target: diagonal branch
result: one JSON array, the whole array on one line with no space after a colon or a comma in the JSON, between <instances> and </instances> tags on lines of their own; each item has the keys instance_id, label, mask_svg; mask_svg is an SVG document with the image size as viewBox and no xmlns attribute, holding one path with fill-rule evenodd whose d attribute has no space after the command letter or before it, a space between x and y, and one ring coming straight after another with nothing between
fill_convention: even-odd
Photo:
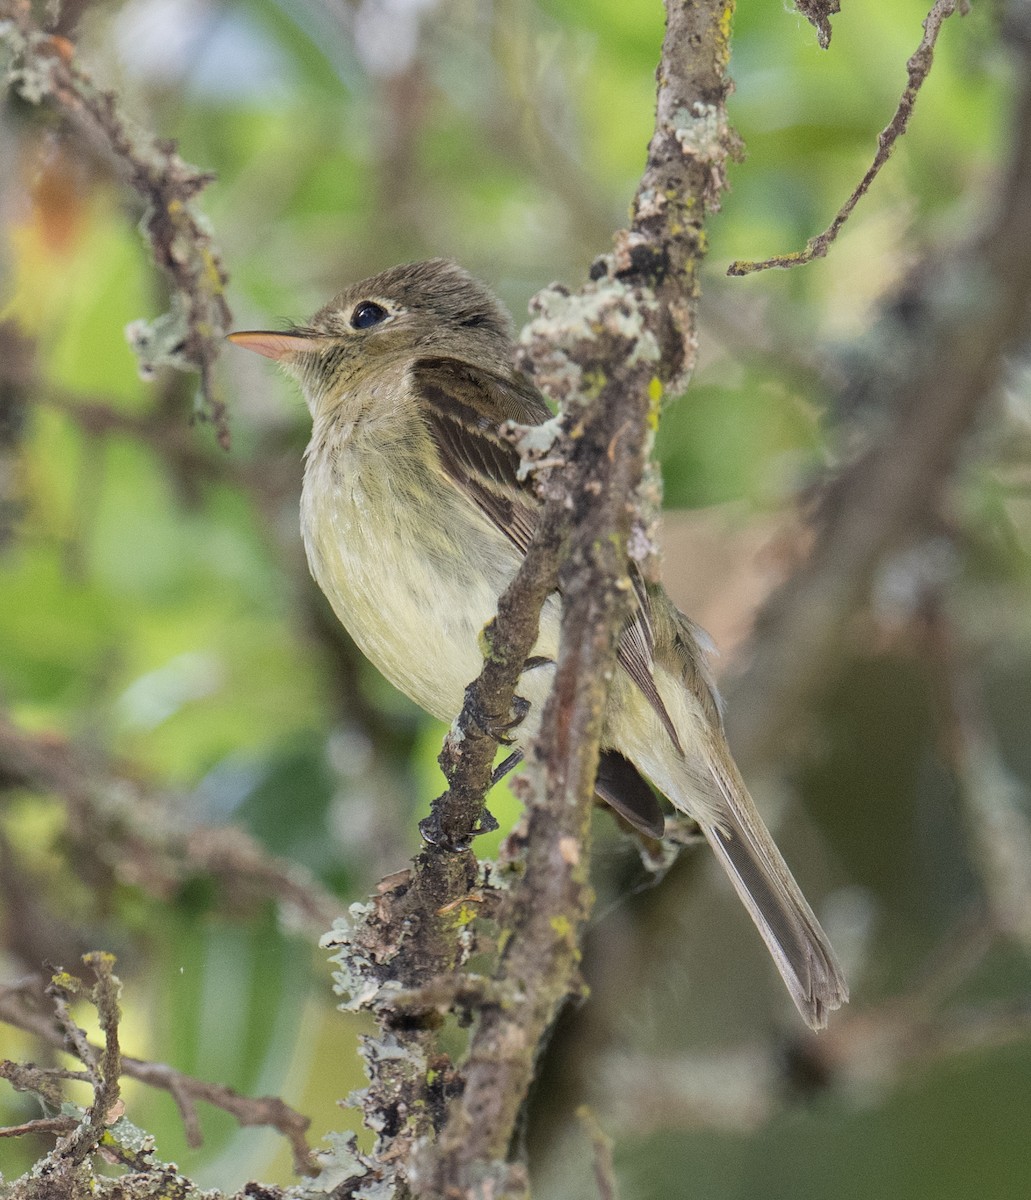
<instances>
[{"instance_id":1,"label":"diagonal branch","mask_svg":"<svg viewBox=\"0 0 1031 1200\"><path fill-rule=\"evenodd\" d=\"M964 16L968 9L967 0L936 0L923 23L924 32L919 45L907 62L907 82L894 114L886 128L879 134L877 150L871 165L826 230L810 239L803 251L771 257L760 261L735 261L727 269L727 275L740 276L772 268L789 268L805 264L825 256L860 199L864 196L891 155L898 141L905 133L919 93L931 71L935 46L944 20L958 12ZM825 49L830 39L829 23L825 15L820 22L810 11L815 6L798 2L795 6L821 30L820 42Z\"/></svg>"},{"instance_id":2,"label":"diagonal branch","mask_svg":"<svg viewBox=\"0 0 1031 1200\"><path fill-rule=\"evenodd\" d=\"M6 788L25 787L59 796L68 813L68 835L103 875L134 885L159 898L165 898L200 871L209 875L238 900L262 905L271 897L295 918L299 916L311 931L325 929L339 910L338 902L299 866L271 856L243 829L232 827L186 827L174 814L187 808L173 794L165 795L147 789L138 779L78 749L57 735L20 730L0 709L0 798ZM135 820L126 820L126 810L131 809Z\"/></svg>"},{"instance_id":3,"label":"diagonal branch","mask_svg":"<svg viewBox=\"0 0 1031 1200\"><path fill-rule=\"evenodd\" d=\"M630 526L631 499L641 478L648 414L647 386L652 364L639 363L615 368L591 410L564 475L569 497L578 497L569 553L560 571L564 603L560 651L553 690L543 714L541 734L519 789L527 809L522 824L506 846L505 861L521 863L521 876L504 899L498 922L508 938L495 981L501 997L481 1007L479 1024L469 1050L463 1094L454 1103L430 1164L419 1164L419 1195L473 1195L474 1182L486 1171L492 1172L502 1195L520 1195L526 1186L521 1168L504 1162L541 1046L563 1002L576 987L579 937L594 900L589 881L589 823L608 671L614 659L615 635L627 606L626 547ZM606 449L618 440L621 452L608 459Z\"/></svg>"},{"instance_id":4,"label":"diagonal branch","mask_svg":"<svg viewBox=\"0 0 1031 1200\"><path fill-rule=\"evenodd\" d=\"M141 227L149 242L154 262L162 269L173 292L170 311L153 321L135 321L126 332L145 378L161 365L199 373L202 407L197 411L212 422L220 445L229 449L228 413L215 385L214 365L231 318L224 292L228 278L204 217L194 209L197 195L215 178L183 162L171 141L157 139L136 128L121 108L116 94L98 87L76 61L75 46L63 36L45 33L35 22L29 0L0 0L0 50L10 58L5 80L25 101L38 104L47 100L71 118L87 137L115 159L122 173L146 205Z\"/></svg>"}]
</instances>

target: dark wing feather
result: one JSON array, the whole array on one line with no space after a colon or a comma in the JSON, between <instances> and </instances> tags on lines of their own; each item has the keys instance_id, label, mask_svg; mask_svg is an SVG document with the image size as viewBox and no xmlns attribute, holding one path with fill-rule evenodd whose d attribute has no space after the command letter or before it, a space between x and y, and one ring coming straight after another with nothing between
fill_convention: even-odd
<instances>
[{"instance_id":1,"label":"dark wing feather","mask_svg":"<svg viewBox=\"0 0 1031 1200\"><path fill-rule=\"evenodd\" d=\"M416 360L411 369L412 381L428 430L437 448L443 468L451 480L474 501L502 533L525 555L536 526L539 504L529 485L517 478L521 458L514 446L500 435L498 425L507 419L523 424L540 424L552 415L541 395L524 376L505 377L451 358L427 357ZM676 730L656 688L652 672L654 646L647 589L634 564L630 564L636 604L621 633L617 659L657 713L678 752L683 753Z\"/></svg>"},{"instance_id":2,"label":"dark wing feather","mask_svg":"<svg viewBox=\"0 0 1031 1200\"><path fill-rule=\"evenodd\" d=\"M655 793L634 765L627 759L614 750L603 750L600 756L595 788L597 794L637 829L652 838L662 838L665 828L665 822L662 810Z\"/></svg>"},{"instance_id":3,"label":"dark wing feather","mask_svg":"<svg viewBox=\"0 0 1031 1200\"><path fill-rule=\"evenodd\" d=\"M498 425L508 419L524 424L540 424L551 415L541 395L526 381L518 378L510 380L451 358L421 358L412 365L412 380L425 422L440 456L441 464L449 478L482 509L499 530L525 555L537 523L537 500L528 486L518 480L520 457L514 446L499 435Z\"/></svg>"}]
</instances>

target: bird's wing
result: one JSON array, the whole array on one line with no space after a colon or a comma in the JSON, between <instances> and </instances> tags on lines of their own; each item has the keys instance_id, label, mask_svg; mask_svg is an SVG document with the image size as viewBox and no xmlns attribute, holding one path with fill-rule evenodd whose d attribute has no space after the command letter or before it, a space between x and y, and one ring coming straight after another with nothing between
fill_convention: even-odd
<instances>
[{"instance_id":1,"label":"bird's wing","mask_svg":"<svg viewBox=\"0 0 1031 1200\"><path fill-rule=\"evenodd\" d=\"M540 392L523 376L503 376L451 358L427 357L417 360L410 369L414 391L445 475L479 507L521 553L526 553L538 519L540 504L530 485L518 478L520 459L517 449L499 433L499 424L507 419L523 424L540 424L552 415ZM622 631L618 647L618 661L657 713L678 751L682 752L677 732L657 690L653 676L654 648L648 592L635 566L630 564L635 603ZM654 826L653 814L649 814L650 828Z\"/></svg>"},{"instance_id":2,"label":"bird's wing","mask_svg":"<svg viewBox=\"0 0 1031 1200\"><path fill-rule=\"evenodd\" d=\"M679 610L660 587L651 584L648 588L649 609L653 633L653 659L682 681L684 688L696 697L711 727L719 730L723 730L723 704L710 663L710 656L716 652L709 634Z\"/></svg>"},{"instance_id":3,"label":"bird's wing","mask_svg":"<svg viewBox=\"0 0 1031 1200\"><path fill-rule=\"evenodd\" d=\"M410 371L420 411L437 450L443 472L524 555L537 525L539 502L529 486L518 479L520 454L498 431L505 419L525 424L540 424L551 415L540 393L521 377L511 380L451 358L429 357L416 360Z\"/></svg>"}]
</instances>

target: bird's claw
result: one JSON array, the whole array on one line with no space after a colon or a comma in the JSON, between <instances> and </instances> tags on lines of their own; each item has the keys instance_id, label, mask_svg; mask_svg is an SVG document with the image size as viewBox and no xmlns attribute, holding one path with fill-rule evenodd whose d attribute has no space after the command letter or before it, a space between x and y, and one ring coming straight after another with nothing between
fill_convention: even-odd
<instances>
[{"instance_id":1,"label":"bird's claw","mask_svg":"<svg viewBox=\"0 0 1031 1200\"><path fill-rule=\"evenodd\" d=\"M508 735L521 724L530 708L530 702L521 696L513 696L511 708L511 717L507 720L496 714L487 713L478 709L472 713L473 719L480 730L503 746L513 745L514 738Z\"/></svg>"}]
</instances>

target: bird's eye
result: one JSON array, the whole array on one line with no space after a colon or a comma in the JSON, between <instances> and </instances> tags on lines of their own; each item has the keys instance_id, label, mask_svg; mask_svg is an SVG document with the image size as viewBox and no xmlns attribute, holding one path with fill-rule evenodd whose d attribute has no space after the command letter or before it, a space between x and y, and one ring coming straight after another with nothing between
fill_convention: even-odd
<instances>
[{"instance_id":1,"label":"bird's eye","mask_svg":"<svg viewBox=\"0 0 1031 1200\"><path fill-rule=\"evenodd\" d=\"M389 315L386 309L372 301L363 301L358 304L353 311L350 321L353 328L358 329L368 328L381 322Z\"/></svg>"}]
</instances>

